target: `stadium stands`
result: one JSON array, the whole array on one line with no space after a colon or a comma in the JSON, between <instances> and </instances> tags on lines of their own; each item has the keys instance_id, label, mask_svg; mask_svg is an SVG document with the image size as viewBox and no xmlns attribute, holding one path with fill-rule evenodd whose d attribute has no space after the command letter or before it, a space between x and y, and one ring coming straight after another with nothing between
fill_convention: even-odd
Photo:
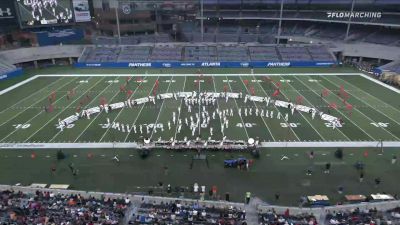
<instances>
[{"instance_id":1,"label":"stadium stands","mask_svg":"<svg viewBox=\"0 0 400 225\"><path fill-rule=\"evenodd\" d=\"M123 46L125 47L121 47L120 55L118 57L118 62L122 62L141 61L148 61L148 60L150 56L151 47L147 46Z\"/></svg>"},{"instance_id":2,"label":"stadium stands","mask_svg":"<svg viewBox=\"0 0 400 225\"><path fill-rule=\"evenodd\" d=\"M246 213L240 209L232 207L227 207L223 208L202 206L196 203L190 204L184 204L179 201L172 201L174 202L148 203L142 203L138 208L135 214L130 221L129 224L202 224L206 225L211 224L241 224L238 222L244 221L246 217Z\"/></svg>"},{"instance_id":3,"label":"stadium stands","mask_svg":"<svg viewBox=\"0 0 400 225\"><path fill-rule=\"evenodd\" d=\"M182 47L178 46L167 47L161 46L155 46L152 51L152 55L150 56L150 60L153 61L181 61L182 59Z\"/></svg>"},{"instance_id":4,"label":"stadium stands","mask_svg":"<svg viewBox=\"0 0 400 225\"><path fill-rule=\"evenodd\" d=\"M130 201L125 201L125 199L107 199L109 198L97 199L92 197L86 198L80 195L76 195L56 194L44 191L37 191L33 194L10 191L0 191L0 223L3 224L86 224L118 224L124 216L126 209L130 206Z\"/></svg>"},{"instance_id":5,"label":"stadium stands","mask_svg":"<svg viewBox=\"0 0 400 225\"><path fill-rule=\"evenodd\" d=\"M118 62L153 61L235 61L239 62L256 61L331 61L335 60L333 55L329 52L325 46L318 45L302 46L243 46L239 45L221 46L216 45L210 46L196 45L198 46L189 46L171 45L169 46L132 46L110 47L87 47L82 54L79 61L82 62Z\"/></svg>"},{"instance_id":6,"label":"stadium stands","mask_svg":"<svg viewBox=\"0 0 400 225\"><path fill-rule=\"evenodd\" d=\"M276 213L274 210L270 210L264 213L260 214L259 215L259 219L260 225L283 225L287 224L306 225L310 225L317 224L317 220L314 215L310 214L308 214L290 215L289 210L288 208L284 214L282 214Z\"/></svg>"},{"instance_id":7,"label":"stadium stands","mask_svg":"<svg viewBox=\"0 0 400 225\"><path fill-rule=\"evenodd\" d=\"M184 48L184 60L187 61L216 61L217 59L217 48L214 46L189 46Z\"/></svg>"}]
</instances>

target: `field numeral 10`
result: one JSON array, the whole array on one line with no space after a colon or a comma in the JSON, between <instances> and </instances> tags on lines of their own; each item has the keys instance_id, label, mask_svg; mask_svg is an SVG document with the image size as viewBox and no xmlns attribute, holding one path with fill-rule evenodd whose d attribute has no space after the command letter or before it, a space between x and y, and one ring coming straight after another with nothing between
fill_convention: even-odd
<instances>
[{"instance_id":1,"label":"field numeral 10","mask_svg":"<svg viewBox=\"0 0 400 225\"><path fill-rule=\"evenodd\" d=\"M379 122L371 122L370 124L376 127L381 127L385 128L388 127L389 123Z\"/></svg>"},{"instance_id":2,"label":"field numeral 10","mask_svg":"<svg viewBox=\"0 0 400 225\"><path fill-rule=\"evenodd\" d=\"M16 127L14 128L17 129L25 129L29 128L31 124L16 124L12 126Z\"/></svg>"}]
</instances>

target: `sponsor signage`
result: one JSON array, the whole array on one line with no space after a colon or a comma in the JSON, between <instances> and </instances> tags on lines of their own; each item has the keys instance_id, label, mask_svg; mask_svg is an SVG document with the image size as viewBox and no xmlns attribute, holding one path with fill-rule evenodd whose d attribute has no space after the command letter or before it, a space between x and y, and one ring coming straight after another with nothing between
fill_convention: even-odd
<instances>
[{"instance_id":1,"label":"sponsor signage","mask_svg":"<svg viewBox=\"0 0 400 225\"><path fill-rule=\"evenodd\" d=\"M73 7L75 19L76 22L87 22L91 21L91 17L90 13L88 0L73 0Z\"/></svg>"},{"instance_id":2,"label":"sponsor signage","mask_svg":"<svg viewBox=\"0 0 400 225\"><path fill-rule=\"evenodd\" d=\"M93 67L116 68L144 68L142 67L151 68L199 68L204 67L227 68L247 68L249 67L258 68L289 67L325 67L332 66L338 63L331 61L304 61L282 62L260 62L262 61L254 62L176 62L165 61L167 62L104 62L100 63L94 62L82 62L74 64L77 67Z\"/></svg>"}]
</instances>

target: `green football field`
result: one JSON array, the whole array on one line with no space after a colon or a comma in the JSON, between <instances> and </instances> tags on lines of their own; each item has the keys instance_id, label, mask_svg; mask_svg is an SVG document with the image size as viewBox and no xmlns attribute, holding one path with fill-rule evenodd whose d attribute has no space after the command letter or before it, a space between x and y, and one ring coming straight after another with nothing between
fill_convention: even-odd
<instances>
[{"instance_id":1,"label":"green football field","mask_svg":"<svg viewBox=\"0 0 400 225\"><path fill-rule=\"evenodd\" d=\"M0 183L28 185L32 183L58 184L71 184L71 188L96 191L144 193L151 189L160 194L156 186L159 181L176 186L190 187L195 182L208 186L217 185L222 196L226 192L231 193L233 201L241 201L246 191L274 204L274 193L280 193L281 199L277 204L296 205L300 196L315 194L327 194L334 203L343 199L337 192L337 187L343 184L346 194L368 194L382 192L397 194L400 189L397 181L400 170L398 164L390 165L390 159L397 154L398 147L386 148L381 151L380 145L398 146L400 141L400 108L398 90L391 90L360 75L348 75L357 71L346 68L310 69L289 68L285 69L255 69L255 74L251 75L249 69L203 69L200 77L197 69L187 70L149 70L99 69L81 70L68 67L56 67L48 69L28 71L25 76L0 83L2 90L35 75L42 75L20 86L0 95ZM135 149L86 148L108 143L133 143L150 137L154 140L169 140L172 136L181 141L184 137L207 139L210 135L209 127L199 129L194 137L188 127L183 126L181 132L177 132L177 126L172 124L170 130L167 125L175 111L178 115L178 107L182 108L179 118L184 120L200 110L195 106L190 114L181 99L156 100L156 104L151 103L94 115L90 119L82 118L61 132L57 127L58 121L74 114L81 101L83 109L97 106L105 98L109 104L127 100L127 92L120 92L120 86L125 84L127 78L132 77L125 89L130 90L134 99L152 95L156 80L160 80L157 94L172 92L223 92L224 90L249 94L253 91L256 96L271 96L275 91L277 82L281 83L280 94L276 99L294 101L301 96L304 105L321 110L343 119L344 125L335 129L316 116L313 120L308 113L292 113L288 110L263 103L245 102L241 99L218 100L218 104L206 108L212 113L216 108L233 110L233 116L229 116L229 127L221 134L219 117L212 119L210 124L214 129L212 139L219 140L225 135L227 139L246 140L250 137L257 138L266 145L273 143L280 147L262 147L261 156L247 172L223 167L223 160L241 157L251 158L250 154L243 152L206 152L209 164L197 160L190 169L193 152L187 151L154 150L147 159L141 159ZM150 125L149 132L121 131L105 125L108 117L113 122L146 127ZM364 184L358 182L359 173L353 167L358 160L366 164ZM350 114L337 94L342 86L349 96L347 103L354 105ZM336 159L332 154L342 142L354 147L344 148L345 156L343 160ZM72 161L80 171L76 178L71 175L67 165ZM274 117L255 116L255 109L274 112ZM56 160L56 150L62 148L68 157L61 161ZM49 105L49 97L54 92L53 112L45 112L44 107ZM333 164L331 174L327 175L322 172L326 162ZM382 178L382 185L376 189L372 181L377 177ZM278 113L289 114L288 121L276 118ZM306 155L313 149L317 157L311 161ZM306 148L284 148L297 144L305 144ZM50 167L54 164L58 168L55 174L50 174ZM253 110L252 115L244 116L244 108ZM111 158L117 154L121 161L118 165ZM68 149L68 144L77 143L78 149ZM304 174L308 168L315 172L311 177ZM48 144L53 144L54 149L41 149ZM329 90L327 96L321 98L322 90ZM329 109L328 104L337 104L337 109ZM73 90L75 94L67 99L66 95ZM164 129L151 129L162 124ZM283 155L289 156L289 160L281 160ZM137 82L136 76L141 76L142 81ZM30 158L34 151L36 159ZM240 107L242 115L237 114ZM327 148L326 142L333 148ZM12 149L20 146L24 149ZM88 158L89 153L94 157Z\"/></svg>"},{"instance_id":2,"label":"green football field","mask_svg":"<svg viewBox=\"0 0 400 225\"><path fill-rule=\"evenodd\" d=\"M169 140L173 138L177 140L200 138L204 139L221 140L224 136L229 140L246 140L253 137L263 142L359 142L400 141L400 106L398 102L399 94L361 76L342 73L320 75L316 73L305 75L301 73L288 75L272 74L255 75L245 74L238 75L227 73L196 75L172 74L165 70L165 74L142 74L138 76L132 76L128 74L115 74L93 75L87 74L43 75L1 95L0 118L0 143L86 143L139 142L146 138L153 140ZM193 106L190 113L181 99L156 100L155 104L149 103L92 115L90 119L82 118L72 124L62 131L57 127L59 119L64 119L82 110L97 106L102 102L112 103L123 102L129 98L136 99L156 94L186 92L234 92L270 98L277 88L280 82L280 94L272 99L295 102L300 100L302 105L308 106L342 119L344 125L333 130L332 125L316 116L313 120L310 113L293 113L288 109L245 100L232 98L227 101L223 98L218 99L215 105L210 105ZM204 106L211 116L215 109L233 111L228 117L229 125L221 132L222 119L217 116L211 119L209 126L203 127L199 126L194 135L184 121L180 133L172 119L174 112L177 120L185 121L203 110ZM352 110L347 109L343 100L338 94L342 87L349 96L347 103L352 105ZM131 129L117 129L111 123L128 124ZM45 111L44 107L52 107L49 113ZM132 126L137 126L137 132L133 131ZM320 96L325 89L325 97ZM120 91L122 85L126 91ZM265 116L261 116L261 111L265 112ZM127 91L132 93L128 98ZM156 81L160 82L156 89ZM288 113L288 121L284 118ZM210 127L214 129L210 135ZM125 82L131 77L130 83ZM53 95L53 101L48 100ZM139 126L143 128L140 133ZM336 104L336 109L331 107Z\"/></svg>"}]
</instances>

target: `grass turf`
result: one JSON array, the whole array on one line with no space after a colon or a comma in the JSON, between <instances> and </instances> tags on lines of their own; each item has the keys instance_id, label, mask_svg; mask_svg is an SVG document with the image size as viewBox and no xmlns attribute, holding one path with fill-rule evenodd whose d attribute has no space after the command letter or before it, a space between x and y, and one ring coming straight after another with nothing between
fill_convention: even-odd
<instances>
[{"instance_id":1,"label":"grass turf","mask_svg":"<svg viewBox=\"0 0 400 225\"><path fill-rule=\"evenodd\" d=\"M249 172L223 168L223 159L234 158L241 156L251 157L243 153L209 152L209 168L201 161L195 162L193 169L189 169L193 152L153 151L149 159L141 160L135 150L119 149L104 149L88 150L66 149L69 158L62 162L55 161L55 150L38 150L36 159L30 159L31 150L0 150L0 183L10 184L21 183L67 183L78 189L117 192L147 192L150 186L154 186L160 181L177 186L190 186L195 182L208 186L217 185L221 193L230 192L234 201L242 201L245 191L250 191L255 195L272 203L275 192L282 195L278 203L295 205L300 196L311 194L327 194L334 203L343 199L336 191L338 186L343 185L347 194L366 194L382 192L397 194L400 189L396 180L399 169L398 164L390 165L390 160L393 154L397 154L396 149L385 149L385 154L380 155L380 149L345 149L345 159L341 161L334 158L332 154L335 149L314 149L317 155L314 161L308 160L306 152L311 150L298 148L293 149L276 148L262 150L261 159L257 160ZM123 133L110 129L102 129L100 125L108 118L125 123L161 123L165 125L181 102L169 100L157 104L116 111L110 114L100 114L88 120L79 120L73 128L64 130L62 134L55 128L58 118L63 118L73 114L77 105L88 94L91 98L86 107L98 105L100 96L106 97L109 102L123 101L127 97L119 92L119 85L125 81L125 77L92 77L84 75L103 73L115 74L122 73L135 73L145 77L145 69L134 70L118 69L105 70L89 69L78 69L66 67L55 67L42 70L27 71L24 78L36 74L83 74L79 77L49 77L37 79L0 97L1 104L0 109L0 142L37 141L63 142L68 141L86 142L91 141L134 141L142 138L139 134ZM254 116L240 118L236 113L230 120L230 129L226 129L226 135L233 139L245 139L249 136L269 140L303 140L397 140L400 135L398 94L358 76L284 76L272 77L275 81L282 80L281 99L294 99L300 95L304 97L304 104L326 110L328 103L335 102L342 106L336 92L343 84L350 95L349 103L353 104L355 108L351 117L342 107L337 111L332 110L333 115L343 117L345 121L345 127L334 130L328 127L319 119L312 120L309 115L295 115L289 120L298 127L284 128L279 120L263 119ZM200 85L200 91L222 91L224 86L228 85L229 90L247 92L251 91L243 84L245 80L262 80L262 77L239 77L231 74L236 73L249 73L247 69L203 69L205 82ZM199 77L176 77L171 76L160 77L160 85L158 93L174 91L189 91L198 90L193 81ZM348 68L308 69L287 68L283 69L255 69L255 73L356 72ZM148 82L141 85L130 83L135 98L145 96L150 93L157 77L147 77ZM268 83L251 82L257 95L271 95L276 87ZM366 163L366 180L361 185L358 181L358 174L353 167L358 159ZM42 107L48 103L47 97L56 89L57 98L54 113L44 113ZM242 100L226 102L222 100L218 102L220 108L255 107L253 103L244 104ZM147 70L148 73L165 73L170 74L197 73L197 69L169 70ZM153 139L168 139L175 134L175 125L171 131L152 133ZM79 177L73 178L66 165L73 161L80 171ZM209 83L207 73L226 73L228 77L214 77L213 82ZM66 100L64 96L71 88L76 88L77 94L72 100ZM328 175L321 173L326 162L332 162L332 173ZM320 94L325 87L333 91L328 97L321 99ZM382 185L378 188L373 187L373 179L377 177L382 178ZM119 155L121 162L118 167L110 158L115 154ZM17 82L13 79L1 83L2 89ZM218 131L219 120L212 122L216 124L215 139L223 137ZM176 135L179 140L189 135L188 130L183 129L182 133ZM58 167L55 175L50 174L50 167L54 162ZM17 124L31 124L27 129L15 129ZM314 176L305 176L306 168L313 168ZM282 154L288 154L292 160L280 161ZM201 134L205 139L209 134L208 129L201 129ZM242 122L254 125L253 128L235 125ZM182 110L182 118L189 116L187 110ZM91 160L87 158L88 151L95 155ZM367 158L362 155L367 150L371 153ZM370 123L382 123L387 127L377 126ZM119 80L119 83L109 83L108 80ZM169 168L167 175L164 170L165 165ZM80 83L81 80L88 80L88 83ZM173 83L166 81L174 79ZM225 80L232 80L229 84Z\"/></svg>"}]
</instances>

